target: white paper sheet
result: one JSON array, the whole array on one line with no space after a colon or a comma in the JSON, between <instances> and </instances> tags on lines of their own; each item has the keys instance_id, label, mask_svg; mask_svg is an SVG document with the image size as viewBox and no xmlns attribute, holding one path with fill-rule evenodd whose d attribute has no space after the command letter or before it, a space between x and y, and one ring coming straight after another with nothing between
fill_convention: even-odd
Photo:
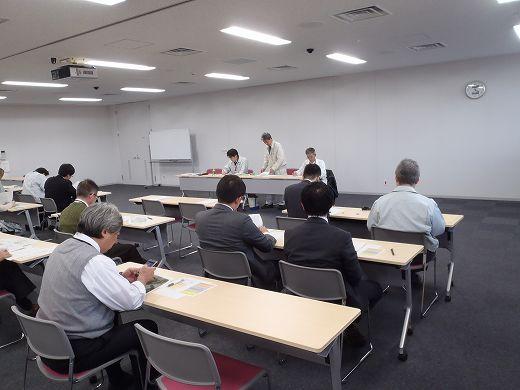
<instances>
[{"instance_id":1,"label":"white paper sheet","mask_svg":"<svg viewBox=\"0 0 520 390\"><path fill-rule=\"evenodd\" d=\"M258 227L264 226L262 218L260 214L249 214L250 217L255 225Z\"/></svg>"},{"instance_id":2,"label":"white paper sheet","mask_svg":"<svg viewBox=\"0 0 520 390\"><path fill-rule=\"evenodd\" d=\"M256 176L269 176L269 171L265 171L260 173Z\"/></svg>"},{"instance_id":3,"label":"white paper sheet","mask_svg":"<svg viewBox=\"0 0 520 390\"><path fill-rule=\"evenodd\" d=\"M329 213L330 215L334 215L340 213L341 211L342 210L338 207L334 206L330 208Z\"/></svg>"},{"instance_id":4,"label":"white paper sheet","mask_svg":"<svg viewBox=\"0 0 520 390\"><path fill-rule=\"evenodd\" d=\"M268 234L272 236L276 239L277 242L282 241L283 241L284 237L284 231L276 230L272 229L268 229L268 232L265 234Z\"/></svg>"},{"instance_id":5,"label":"white paper sheet","mask_svg":"<svg viewBox=\"0 0 520 390\"><path fill-rule=\"evenodd\" d=\"M366 245L362 248L361 252L366 254L375 255L376 255L382 252L383 249L382 246L376 245Z\"/></svg>"},{"instance_id":6,"label":"white paper sheet","mask_svg":"<svg viewBox=\"0 0 520 390\"><path fill-rule=\"evenodd\" d=\"M356 252L360 252L360 250L364 248L366 244L362 242L358 241L353 241L354 247L356 251Z\"/></svg>"},{"instance_id":7,"label":"white paper sheet","mask_svg":"<svg viewBox=\"0 0 520 390\"><path fill-rule=\"evenodd\" d=\"M181 278L169 282L154 290L154 293L167 297L175 299L179 299L186 296L196 296L216 286L209 283L194 279L188 278Z\"/></svg>"}]
</instances>

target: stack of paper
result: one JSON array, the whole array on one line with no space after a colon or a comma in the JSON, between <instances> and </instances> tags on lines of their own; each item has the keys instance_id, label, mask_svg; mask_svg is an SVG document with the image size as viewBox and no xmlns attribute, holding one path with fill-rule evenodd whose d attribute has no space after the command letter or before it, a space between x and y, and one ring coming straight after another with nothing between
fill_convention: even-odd
<instances>
[{"instance_id":1,"label":"stack of paper","mask_svg":"<svg viewBox=\"0 0 520 390\"><path fill-rule=\"evenodd\" d=\"M382 247L378 245L365 245L362 250L363 253L369 255L376 255L378 254L382 251Z\"/></svg>"},{"instance_id":2,"label":"stack of paper","mask_svg":"<svg viewBox=\"0 0 520 390\"><path fill-rule=\"evenodd\" d=\"M250 217L255 225L258 227L264 226L262 218L260 214L249 214Z\"/></svg>"},{"instance_id":3,"label":"stack of paper","mask_svg":"<svg viewBox=\"0 0 520 390\"><path fill-rule=\"evenodd\" d=\"M341 213L341 208L334 206L330 208L329 213L331 216Z\"/></svg>"},{"instance_id":4,"label":"stack of paper","mask_svg":"<svg viewBox=\"0 0 520 390\"><path fill-rule=\"evenodd\" d=\"M274 237L275 238L277 242L282 242L284 238L284 231L277 230L273 229L268 229L268 232L265 234L268 234Z\"/></svg>"},{"instance_id":5,"label":"stack of paper","mask_svg":"<svg viewBox=\"0 0 520 390\"><path fill-rule=\"evenodd\" d=\"M154 293L167 297L175 299L179 299L186 296L196 296L216 286L209 283L194 279L188 278L183 278L181 279L173 280L169 283L163 285L155 290Z\"/></svg>"}]
</instances>

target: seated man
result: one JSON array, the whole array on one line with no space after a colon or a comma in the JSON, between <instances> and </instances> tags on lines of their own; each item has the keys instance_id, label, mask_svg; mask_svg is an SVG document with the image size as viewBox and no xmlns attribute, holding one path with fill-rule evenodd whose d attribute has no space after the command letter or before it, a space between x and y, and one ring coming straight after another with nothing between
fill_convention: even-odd
<instances>
[{"instance_id":1,"label":"seated man","mask_svg":"<svg viewBox=\"0 0 520 390\"><path fill-rule=\"evenodd\" d=\"M33 304L29 298L28 299L29 294L35 290L35 286L23 272L17 264L6 259L12 256L6 249L0 249L0 290L5 290L15 295L16 303L19 307L30 315L35 316L37 309L37 305Z\"/></svg>"},{"instance_id":2,"label":"seated man","mask_svg":"<svg viewBox=\"0 0 520 390\"><path fill-rule=\"evenodd\" d=\"M267 229L263 226L258 228L247 214L236 212L246 192L246 186L242 179L235 175L226 175L219 181L216 191L218 202L212 209L198 213L196 217L196 229L201 247L205 249L228 251L239 251L244 253L247 257L251 268L254 286L273 289L279 278L278 268L275 261L263 260L255 254L254 249L267 253L272 251L276 242L275 238L265 233Z\"/></svg>"},{"instance_id":3,"label":"seated man","mask_svg":"<svg viewBox=\"0 0 520 390\"><path fill-rule=\"evenodd\" d=\"M416 192L415 187L419 181L420 173L418 163L410 159L404 159L398 165L395 171L395 178L397 186L392 192L381 197L374 202L368 218L367 226L370 231L373 226L391 230L410 232L424 232L427 238L426 248L428 252L428 261L432 260L439 243L435 237L444 233L445 229L445 221L435 201ZM418 265L422 263L422 254L413 260L412 265Z\"/></svg>"},{"instance_id":4,"label":"seated man","mask_svg":"<svg viewBox=\"0 0 520 390\"><path fill-rule=\"evenodd\" d=\"M75 172L74 167L70 164L62 164L59 169L58 175L47 179L45 183L45 198L52 198L56 204L58 212L63 211L67 206L73 202L76 197L76 190L73 186L71 179Z\"/></svg>"},{"instance_id":5,"label":"seated man","mask_svg":"<svg viewBox=\"0 0 520 390\"><path fill-rule=\"evenodd\" d=\"M49 174L48 170L44 168L37 168L36 170L25 175L23 183L22 194L32 195L39 202L41 198L45 197L45 183Z\"/></svg>"},{"instance_id":6,"label":"seated man","mask_svg":"<svg viewBox=\"0 0 520 390\"><path fill-rule=\"evenodd\" d=\"M320 180L326 184L327 184L327 179L326 166L324 161L316 158L316 152L314 148L310 147L305 150L307 158L302 164L298 170L294 172L294 175L298 176L302 175L306 166L310 164L315 164L319 166L321 171Z\"/></svg>"},{"instance_id":7,"label":"seated man","mask_svg":"<svg viewBox=\"0 0 520 390\"><path fill-rule=\"evenodd\" d=\"M146 293L145 285L153 280L155 268L145 267L129 269L120 274L114 262L103 254L115 243L122 225L122 216L114 205L105 203L98 203L89 207L82 213L78 226L78 233L58 246L48 259L43 277L38 301L40 308L36 318L53 321L63 328L69 339L75 355L74 371L79 372L94 368L129 351L134 350L139 351L141 372L145 372L146 360L134 327L135 322L156 333L158 329L156 323L151 320L140 320L120 325L115 322L116 312L135 310L141 307ZM123 372L119 362L106 369L112 388L128 389L135 383L139 383L137 367L133 367L135 377ZM68 361L43 359L46 365L61 373L68 373Z\"/></svg>"},{"instance_id":8,"label":"seated man","mask_svg":"<svg viewBox=\"0 0 520 390\"><path fill-rule=\"evenodd\" d=\"M303 208L301 201L301 194L303 189L309 184L320 180L321 171L319 165L315 164L307 164L303 171L303 179L300 183L293 184L285 188L284 199L287 210L288 217L295 218L307 218L307 214Z\"/></svg>"},{"instance_id":9,"label":"seated man","mask_svg":"<svg viewBox=\"0 0 520 390\"><path fill-rule=\"evenodd\" d=\"M59 230L63 232L73 234L77 232L77 228L82 212L89 206L95 203L97 199L97 193L99 188L95 182L89 179L86 179L78 184L77 191L77 196L76 200L64 209L61 214L59 224ZM147 262L142 257L135 246L136 245L127 244L123 244L116 242L113 247L108 250L105 255L111 258L120 257L123 262L137 262L143 264Z\"/></svg>"},{"instance_id":10,"label":"seated man","mask_svg":"<svg viewBox=\"0 0 520 390\"><path fill-rule=\"evenodd\" d=\"M223 169L223 174L232 174L236 175L243 174L248 174L248 160L244 157L240 157L237 150L232 148L227 151L227 157L230 159Z\"/></svg>"}]
</instances>

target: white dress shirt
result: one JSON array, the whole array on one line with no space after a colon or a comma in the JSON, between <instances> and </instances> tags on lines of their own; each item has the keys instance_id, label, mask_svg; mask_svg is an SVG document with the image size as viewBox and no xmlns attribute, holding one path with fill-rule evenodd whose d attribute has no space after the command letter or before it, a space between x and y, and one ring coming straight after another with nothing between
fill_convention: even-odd
<instances>
[{"instance_id":1,"label":"white dress shirt","mask_svg":"<svg viewBox=\"0 0 520 390\"><path fill-rule=\"evenodd\" d=\"M320 180L326 184L327 184L326 167L326 166L323 160L317 159L316 158L315 163L320 167L321 173ZM301 177L306 166L306 165L310 164L310 162L307 158L302 164L298 170L297 169L296 174Z\"/></svg>"},{"instance_id":2,"label":"white dress shirt","mask_svg":"<svg viewBox=\"0 0 520 390\"><path fill-rule=\"evenodd\" d=\"M102 303L112 310L117 311L123 311L136 310L142 306L146 292L145 286L139 281L131 283L120 274L113 260L106 256L100 253L89 261L85 267L81 275L81 281L90 293L91 293ZM76 233L73 237L89 244L99 251L100 248L96 241L84 234L80 233Z\"/></svg>"},{"instance_id":3,"label":"white dress shirt","mask_svg":"<svg viewBox=\"0 0 520 390\"><path fill-rule=\"evenodd\" d=\"M230 160L228 162L223 169L223 173L226 174L232 174L236 175L241 174L247 174L248 172L248 162L246 158L244 157L239 157L239 158L236 163Z\"/></svg>"},{"instance_id":4,"label":"white dress shirt","mask_svg":"<svg viewBox=\"0 0 520 390\"><path fill-rule=\"evenodd\" d=\"M32 195L34 197L39 201L40 199L45 197L45 191L44 187L47 177L39 172L34 171L25 175L23 183L22 194Z\"/></svg>"}]
</instances>

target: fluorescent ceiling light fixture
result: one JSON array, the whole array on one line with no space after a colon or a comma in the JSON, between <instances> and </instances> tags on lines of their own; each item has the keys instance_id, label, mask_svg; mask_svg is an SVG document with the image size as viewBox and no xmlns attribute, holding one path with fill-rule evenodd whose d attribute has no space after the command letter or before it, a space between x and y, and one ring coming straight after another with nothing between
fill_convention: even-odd
<instances>
[{"instance_id":1,"label":"fluorescent ceiling light fixture","mask_svg":"<svg viewBox=\"0 0 520 390\"><path fill-rule=\"evenodd\" d=\"M0 96L0 100L3 100L7 98L6 96Z\"/></svg>"},{"instance_id":2,"label":"fluorescent ceiling light fixture","mask_svg":"<svg viewBox=\"0 0 520 390\"><path fill-rule=\"evenodd\" d=\"M340 53L334 53L326 55L327 58L347 63L355 65L363 64L367 62L366 61L355 57Z\"/></svg>"},{"instance_id":3,"label":"fluorescent ceiling light fixture","mask_svg":"<svg viewBox=\"0 0 520 390\"><path fill-rule=\"evenodd\" d=\"M136 92L155 93L160 93L165 92L165 89L144 88L129 87L125 87L120 89L123 91L132 92Z\"/></svg>"},{"instance_id":4,"label":"fluorescent ceiling light fixture","mask_svg":"<svg viewBox=\"0 0 520 390\"><path fill-rule=\"evenodd\" d=\"M84 64L94 66L114 68L134 70L147 71L157 69L154 67L143 65L124 63L108 61L91 59L86 59Z\"/></svg>"},{"instance_id":5,"label":"fluorescent ceiling light fixture","mask_svg":"<svg viewBox=\"0 0 520 390\"><path fill-rule=\"evenodd\" d=\"M221 32L232 35L244 38L261 42L273 45L282 45L291 44L291 41L287 40L271 35L247 29L240 27L232 26L227 28L220 30Z\"/></svg>"},{"instance_id":6,"label":"fluorescent ceiling light fixture","mask_svg":"<svg viewBox=\"0 0 520 390\"><path fill-rule=\"evenodd\" d=\"M73 102L98 102L103 100L100 98L77 98L69 97L71 98L65 97L59 98L60 101Z\"/></svg>"},{"instance_id":7,"label":"fluorescent ceiling light fixture","mask_svg":"<svg viewBox=\"0 0 520 390\"><path fill-rule=\"evenodd\" d=\"M14 81L5 81L1 83L4 85L25 86L42 87L57 88L61 88L68 87L68 84L49 83L35 82Z\"/></svg>"},{"instance_id":8,"label":"fluorescent ceiling light fixture","mask_svg":"<svg viewBox=\"0 0 520 390\"><path fill-rule=\"evenodd\" d=\"M502 4L514 2L518 1L520 0L497 0L498 5L499 4Z\"/></svg>"},{"instance_id":9,"label":"fluorescent ceiling light fixture","mask_svg":"<svg viewBox=\"0 0 520 390\"><path fill-rule=\"evenodd\" d=\"M520 24L519 24L514 26L514 30L520 40Z\"/></svg>"},{"instance_id":10,"label":"fluorescent ceiling light fixture","mask_svg":"<svg viewBox=\"0 0 520 390\"><path fill-rule=\"evenodd\" d=\"M127 1L125 0L83 0L86 1L96 3L104 5L108 5L110 6L118 4Z\"/></svg>"},{"instance_id":11,"label":"fluorescent ceiling light fixture","mask_svg":"<svg viewBox=\"0 0 520 390\"><path fill-rule=\"evenodd\" d=\"M204 75L206 76L204 77L213 78L223 79L230 80L234 80L241 81L250 79L249 77L245 76L235 75L231 74L215 73L209 73Z\"/></svg>"}]
</instances>

